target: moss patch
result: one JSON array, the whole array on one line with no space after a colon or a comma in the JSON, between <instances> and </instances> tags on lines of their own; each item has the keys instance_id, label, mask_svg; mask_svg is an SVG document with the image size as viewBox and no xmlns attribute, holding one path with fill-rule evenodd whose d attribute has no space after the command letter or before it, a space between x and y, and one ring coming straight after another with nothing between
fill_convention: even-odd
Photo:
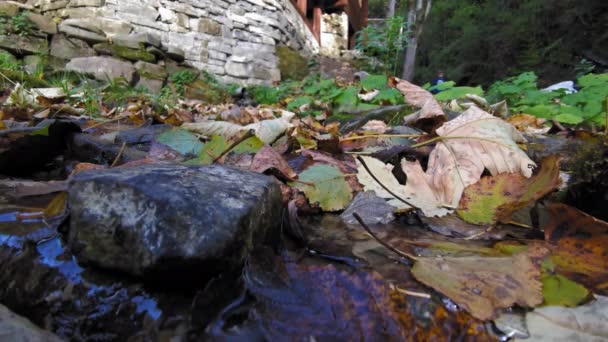
<instances>
[{"instance_id":1,"label":"moss patch","mask_svg":"<svg viewBox=\"0 0 608 342\"><path fill-rule=\"evenodd\" d=\"M156 56L153 54L143 49L133 49L126 47L121 46L114 44L104 43L100 43L93 46L94 49L100 53L105 54L109 54L116 57L122 58L133 61L139 61L139 60L151 63L156 63Z\"/></svg>"},{"instance_id":2,"label":"moss patch","mask_svg":"<svg viewBox=\"0 0 608 342\"><path fill-rule=\"evenodd\" d=\"M302 56L296 51L288 47L284 46L277 46L276 51L279 61L279 68L281 75L282 80L301 80L308 75L308 63L307 59Z\"/></svg>"}]
</instances>

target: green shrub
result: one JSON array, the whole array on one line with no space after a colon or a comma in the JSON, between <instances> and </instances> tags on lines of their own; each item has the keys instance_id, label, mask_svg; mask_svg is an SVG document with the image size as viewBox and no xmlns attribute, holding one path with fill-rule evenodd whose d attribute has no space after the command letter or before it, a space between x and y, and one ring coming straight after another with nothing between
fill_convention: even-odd
<instances>
[{"instance_id":1,"label":"green shrub","mask_svg":"<svg viewBox=\"0 0 608 342\"><path fill-rule=\"evenodd\" d=\"M400 62L400 53L407 45L407 39L408 33L406 20L400 16L395 16L385 20L380 24L367 26L357 34L355 48L360 51L369 58L378 60L380 64L370 63L371 71L395 75Z\"/></svg>"}]
</instances>

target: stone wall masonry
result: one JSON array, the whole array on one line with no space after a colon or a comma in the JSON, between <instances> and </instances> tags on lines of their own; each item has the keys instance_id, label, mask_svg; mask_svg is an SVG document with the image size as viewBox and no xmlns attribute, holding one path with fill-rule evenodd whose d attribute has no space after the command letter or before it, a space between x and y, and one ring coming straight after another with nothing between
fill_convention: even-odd
<instances>
[{"instance_id":1,"label":"stone wall masonry","mask_svg":"<svg viewBox=\"0 0 608 342\"><path fill-rule=\"evenodd\" d=\"M49 52L59 58L91 58L97 55L111 55L125 63L135 64L139 61L161 65L168 59L175 60L186 66L208 71L224 81L253 84L268 84L281 79L276 52L276 46L285 45L307 57L319 53L319 45L289 0L27 0L23 5L28 7L49 36ZM58 22L57 33L53 33L54 26L43 25ZM77 65L85 67L87 62L80 61Z\"/></svg>"}]
</instances>

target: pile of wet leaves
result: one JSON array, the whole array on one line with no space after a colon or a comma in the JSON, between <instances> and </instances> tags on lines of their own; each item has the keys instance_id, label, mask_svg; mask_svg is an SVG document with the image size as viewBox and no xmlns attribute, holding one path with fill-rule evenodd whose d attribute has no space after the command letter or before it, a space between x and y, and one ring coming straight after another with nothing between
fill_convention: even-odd
<instances>
[{"instance_id":1,"label":"pile of wet leaves","mask_svg":"<svg viewBox=\"0 0 608 342\"><path fill-rule=\"evenodd\" d=\"M209 105L195 100L183 100L167 111L158 112L153 105L136 98L123 108L104 108L101 117L88 117L57 91L14 89L1 110L0 143L0 186L3 190L0 218L0 263L2 267L0 302L66 339L135 340L146 337L281 339L397 340L534 338L548 340L561 333L584 340L592 336L608 337L605 325L608 266L608 223L593 217L606 201L604 181L605 137L601 134L565 128L522 113L511 115L504 104L491 105L476 95L458 102L459 113L451 110L421 87L393 78L384 86L400 91L412 112L394 125L393 117L378 109L359 115L356 121L340 122L329 113L305 116L274 106ZM65 242L71 208L65 193L76 174L113 169L139 168L148 164L222 165L267 175L279 186L286 211L281 234L275 242L254 248L239 275L220 274L199 288L129 277L80 262ZM580 200L591 189L597 199L590 207ZM576 152L582 148L591 150L582 161Z\"/></svg>"}]
</instances>

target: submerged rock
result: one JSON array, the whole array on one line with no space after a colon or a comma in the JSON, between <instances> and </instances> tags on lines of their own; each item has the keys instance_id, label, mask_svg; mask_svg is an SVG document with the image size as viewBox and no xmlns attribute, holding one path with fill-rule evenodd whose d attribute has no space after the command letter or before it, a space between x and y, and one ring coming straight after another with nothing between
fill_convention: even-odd
<instances>
[{"instance_id":1,"label":"submerged rock","mask_svg":"<svg viewBox=\"0 0 608 342\"><path fill-rule=\"evenodd\" d=\"M0 304L0 337L9 341L34 341L57 342L63 341L55 335L47 331L41 329L25 318L17 315L4 306Z\"/></svg>"},{"instance_id":2,"label":"submerged rock","mask_svg":"<svg viewBox=\"0 0 608 342\"><path fill-rule=\"evenodd\" d=\"M217 165L204 167L172 165L144 165L139 167L86 171L74 176L69 190L71 207L71 229L69 235L70 244L78 253L80 259L104 268L125 272L135 276L166 277L170 274L174 280L182 278L200 283L219 273L239 269L252 247L264 241L269 232L281 223L281 197L279 187L266 176Z\"/></svg>"}]
</instances>

